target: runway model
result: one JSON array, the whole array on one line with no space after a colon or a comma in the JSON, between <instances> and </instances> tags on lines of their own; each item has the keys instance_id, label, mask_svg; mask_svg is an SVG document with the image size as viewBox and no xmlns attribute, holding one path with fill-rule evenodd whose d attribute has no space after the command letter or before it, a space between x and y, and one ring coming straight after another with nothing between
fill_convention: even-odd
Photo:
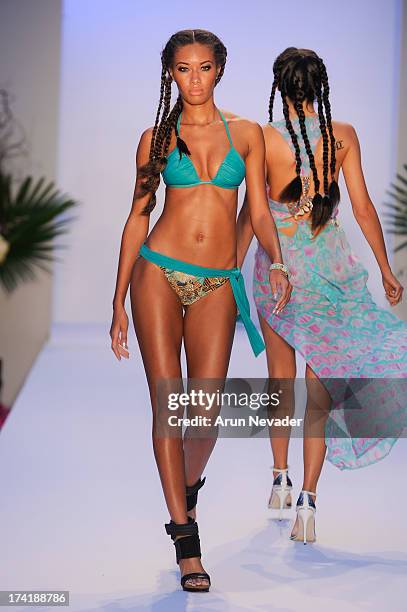
<instances>
[{"instance_id":1,"label":"runway model","mask_svg":"<svg viewBox=\"0 0 407 612\"><path fill-rule=\"evenodd\" d=\"M265 150L262 129L258 124L218 110L212 95L225 70L226 48L215 34L201 30L185 30L172 35L162 52L160 101L154 126L142 134L137 153L137 176L132 207L123 232L111 330L112 348L118 358L128 357L127 342L128 319L123 306L129 283L134 324L147 376L153 412L153 445L164 494L171 520L164 526L174 542L181 573L181 584L185 590L208 591L211 579L202 567L198 525L194 518L197 494L204 482L201 476L216 441L216 431L199 437L186 430L185 436L162 436L157 429L163 415L158 414L157 387L163 380L171 390L172 381L181 379L180 351L183 340L186 354L188 379L224 379L227 373L237 314L242 318L255 356L265 348L262 339L251 319L243 279L236 265L236 223L238 187L245 177L247 191L250 195L250 213L255 234L273 265L267 276L272 292L280 292L279 308L284 308L290 297L291 289L282 259L276 228L268 206L264 177ZM161 172L166 186L165 200L162 214L149 235L149 215L156 203L156 194ZM177 101L171 110L171 85L174 80L178 89ZM189 405L188 416L196 414Z\"/></svg>"},{"instance_id":2,"label":"runway model","mask_svg":"<svg viewBox=\"0 0 407 612\"><path fill-rule=\"evenodd\" d=\"M399 434L405 420L405 401L394 399L391 414L379 405L379 386L373 386L370 406L366 400L361 410L332 410L334 379L397 378L407 377L407 326L398 317L375 304L366 285L368 273L351 250L345 234L337 218L339 198L338 175L342 169L351 202L354 216L374 254L380 269L387 299L392 307L401 301L403 289L389 266L380 222L364 181L358 137L352 125L332 120L327 72L323 61L314 51L288 47L276 60L273 67L274 77L269 106L270 122L263 128L266 145L266 167L269 202L278 230L284 260L288 267L293 288L292 299L282 312L277 311L267 280L269 257L260 243L256 252L253 285L254 296L266 345L270 379L285 380L286 392L285 410L292 411L294 404L293 380L296 376L295 350L306 360L307 403L305 416L303 488L297 502L297 518L291 534L292 539L310 543L315 540L316 487L327 449L327 459L341 469L357 468L375 462L387 454L397 438L360 434L354 438L351 433L373 429L391 417ZM290 507L292 483L288 475L287 457L290 431L283 437L270 430L274 464L274 480L269 506L280 510ZM238 220L240 266L251 239L249 211L245 203ZM284 119L273 122L273 104L276 90L281 91ZM363 392L367 398L368 387Z\"/></svg>"}]
</instances>

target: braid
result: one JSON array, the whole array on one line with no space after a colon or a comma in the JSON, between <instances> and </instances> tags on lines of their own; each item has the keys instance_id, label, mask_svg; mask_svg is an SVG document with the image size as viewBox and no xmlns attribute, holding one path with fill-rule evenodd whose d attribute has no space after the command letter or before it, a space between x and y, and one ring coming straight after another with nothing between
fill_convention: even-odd
<instances>
[{"instance_id":1,"label":"braid","mask_svg":"<svg viewBox=\"0 0 407 612\"><path fill-rule=\"evenodd\" d=\"M328 191L329 187L328 182L328 165L329 147L325 116L323 110L323 105L321 93L321 89L320 88L316 90L316 94L318 106L318 112L320 124L320 130L322 135L323 143L323 170L324 190L324 194L328 196Z\"/></svg>"},{"instance_id":2,"label":"braid","mask_svg":"<svg viewBox=\"0 0 407 612\"><path fill-rule=\"evenodd\" d=\"M331 146L331 159L330 163L331 179L331 183L329 189L329 196L334 206L340 201L340 194L339 187L335 179L336 163L336 143L333 131L331 113L331 108L329 98L330 88L326 68L322 59L319 60L319 65L323 87L323 98L326 114Z\"/></svg>"},{"instance_id":3,"label":"braid","mask_svg":"<svg viewBox=\"0 0 407 612\"><path fill-rule=\"evenodd\" d=\"M279 76L276 74L273 81L271 93L269 103L269 122L272 123L273 119L273 109L275 94L277 88Z\"/></svg>"},{"instance_id":4,"label":"braid","mask_svg":"<svg viewBox=\"0 0 407 612\"><path fill-rule=\"evenodd\" d=\"M152 145L152 159L158 159L162 158L162 153L163 145L165 134L166 126L168 118L170 112L171 98L171 87L172 79L168 77L165 84L165 89L163 107L162 120L159 126L156 131L156 136Z\"/></svg>"},{"instance_id":5,"label":"braid","mask_svg":"<svg viewBox=\"0 0 407 612\"><path fill-rule=\"evenodd\" d=\"M225 60L223 64L221 66L218 76L217 76L215 81L215 85L217 85L221 79L224 73L226 60L226 52L225 54ZM226 49L224 50L226 51Z\"/></svg>"},{"instance_id":6,"label":"braid","mask_svg":"<svg viewBox=\"0 0 407 612\"><path fill-rule=\"evenodd\" d=\"M166 88L166 81L167 83L166 74L166 68L162 62L161 82L160 89L160 97L154 125L152 134L150 152L150 159L151 157L151 153L154 148L154 145L158 127L159 123L159 120L163 103L164 95Z\"/></svg>"},{"instance_id":7,"label":"braid","mask_svg":"<svg viewBox=\"0 0 407 612\"><path fill-rule=\"evenodd\" d=\"M301 132L305 147L309 160L314 180L315 192L319 193L320 182L319 180L314 157L308 137L305 124L305 116L302 104L300 101L296 101L294 105L296 111L299 118Z\"/></svg>"},{"instance_id":8,"label":"braid","mask_svg":"<svg viewBox=\"0 0 407 612\"><path fill-rule=\"evenodd\" d=\"M185 142L180 138L177 127L177 123L183 107L182 99L180 95L171 111L171 90L172 78L169 74L169 70L173 64L174 56L177 49L184 46L196 43L208 46L212 50L215 60L216 66L221 68L215 80L216 86L223 75L226 63L227 51L220 39L210 32L203 30L196 29L179 31L169 39L161 54L162 69L161 74L160 97L151 139L149 158L148 162L138 169L138 174L144 180L139 184L135 197L140 198L150 193L150 197L141 214L149 214L154 208L156 204L156 192L160 183L160 175L165 167L173 130L175 131L180 158L184 154L191 155Z\"/></svg>"},{"instance_id":9,"label":"braid","mask_svg":"<svg viewBox=\"0 0 407 612\"><path fill-rule=\"evenodd\" d=\"M190 151L187 145L184 140L180 137L178 127L178 119L182 111L183 106L181 97L179 96L177 100L177 109L178 111L175 119L175 123L174 127L176 136L176 141L180 159L182 158L182 154L191 155Z\"/></svg>"},{"instance_id":10,"label":"braid","mask_svg":"<svg viewBox=\"0 0 407 612\"><path fill-rule=\"evenodd\" d=\"M330 137L331 147L331 175L332 181L334 178L336 165L335 146L335 138L333 132L331 116L331 109L329 99L329 94L330 90L329 85L326 69L324 64L322 60L320 60L320 64L321 76L324 90L323 91L323 96L326 112L329 133Z\"/></svg>"},{"instance_id":11,"label":"braid","mask_svg":"<svg viewBox=\"0 0 407 612\"><path fill-rule=\"evenodd\" d=\"M287 129L290 135L295 150L296 164L296 176L282 191L279 197L281 202L289 202L297 201L300 199L302 192L302 183L300 175L301 169L301 154L297 136L293 128L289 115L289 110L286 97L282 92L283 110Z\"/></svg>"},{"instance_id":12,"label":"braid","mask_svg":"<svg viewBox=\"0 0 407 612\"><path fill-rule=\"evenodd\" d=\"M142 214L149 214L154 208L156 204L156 197L155 193L158 188L160 181L160 173L164 168L167 160L162 153L165 130L168 119L169 110L171 101L171 88L172 78L166 76L166 70L163 65L161 77L160 100L152 135L149 158L149 161L139 169L140 176L145 179L139 187L136 197L142 197L150 193L150 198L142 211ZM161 121L159 121L162 106L162 110Z\"/></svg>"},{"instance_id":13,"label":"braid","mask_svg":"<svg viewBox=\"0 0 407 612\"><path fill-rule=\"evenodd\" d=\"M152 165L150 167L140 168L142 176L146 175L147 179L140 188L140 195L144 195L149 192L153 191L149 201L143 209L142 214L149 214L154 208L156 204L156 197L155 193L158 188L160 181L160 174L163 170L167 162L167 156L172 134L182 109L182 101L180 96L164 123L162 122L157 134L156 144L154 148L154 156Z\"/></svg>"},{"instance_id":14,"label":"braid","mask_svg":"<svg viewBox=\"0 0 407 612\"><path fill-rule=\"evenodd\" d=\"M177 138L177 144L179 150L181 142L185 146L186 150L185 152L189 155L190 153L185 143L180 139L178 134L177 125L178 119L182 111L182 98L179 96L170 114L168 119L166 133L164 141L164 147L163 154L165 157L167 156L173 130L175 131ZM181 156L181 150L180 152L180 158Z\"/></svg>"},{"instance_id":15,"label":"braid","mask_svg":"<svg viewBox=\"0 0 407 612\"><path fill-rule=\"evenodd\" d=\"M273 119L273 108L275 96L275 93L279 84L281 75L281 67L279 59L277 58L273 65L274 81L273 81L271 93L269 101L269 122L272 123Z\"/></svg>"},{"instance_id":16,"label":"braid","mask_svg":"<svg viewBox=\"0 0 407 612\"><path fill-rule=\"evenodd\" d=\"M306 131L304 110L301 103L297 102L295 107L300 119L301 130L304 140L305 145L310 162L311 169L313 173L315 192L312 202L311 223L312 230L323 227L331 216L333 207L330 199L327 194L328 190L328 177L327 142L324 152L324 188L325 194L323 198L319 192L320 182L318 176L315 160ZM320 121L323 125L325 121L320 118ZM325 132L321 129L322 134Z\"/></svg>"},{"instance_id":17,"label":"braid","mask_svg":"<svg viewBox=\"0 0 407 612\"><path fill-rule=\"evenodd\" d=\"M326 218L327 206L326 197L322 198L321 194L319 193L320 183L313 153L310 144L306 130L305 121L305 112L304 114L302 103L297 101L294 105L298 116L299 116L301 132L310 164L311 169L313 174L315 194L312 200L312 211L311 215L312 225L312 230L326 222Z\"/></svg>"}]
</instances>

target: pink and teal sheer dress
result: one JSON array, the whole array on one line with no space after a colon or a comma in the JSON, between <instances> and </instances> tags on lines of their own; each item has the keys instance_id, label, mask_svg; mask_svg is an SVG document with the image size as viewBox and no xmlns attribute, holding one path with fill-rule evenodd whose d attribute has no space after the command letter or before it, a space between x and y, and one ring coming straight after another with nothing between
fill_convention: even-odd
<instances>
[{"instance_id":1,"label":"pink and teal sheer dress","mask_svg":"<svg viewBox=\"0 0 407 612\"><path fill-rule=\"evenodd\" d=\"M259 243L256 254L253 283L254 298L258 311L268 324L296 350L323 381L329 379L352 381L360 386L360 391L355 397L357 408L353 410L340 410L340 403L331 411L326 424L327 459L340 469L358 468L378 461L388 453L406 425L407 325L391 312L376 306L366 285L368 273L351 249L344 231L337 218L338 207L325 228L313 239L308 221L300 219L292 236L282 232L281 228L292 226L292 222L284 221L290 214L286 204L269 199L269 204L278 229L284 263L288 266L293 289L291 301L278 315L272 313L275 303L271 294L268 269L271 262ZM318 116L306 117L306 128L313 153L321 135ZM302 164L301 175L308 176L311 171L298 120L291 121L300 145ZM294 153L294 149L284 119L270 124L282 134ZM360 379L369 379L364 388ZM381 432L376 438L374 431Z\"/></svg>"}]
</instances>

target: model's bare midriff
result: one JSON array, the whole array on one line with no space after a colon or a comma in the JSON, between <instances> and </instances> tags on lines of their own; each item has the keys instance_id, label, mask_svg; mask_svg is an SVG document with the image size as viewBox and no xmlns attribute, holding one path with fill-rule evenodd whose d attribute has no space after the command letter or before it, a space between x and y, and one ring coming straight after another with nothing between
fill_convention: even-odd
<instances>
[{"instance_id":1,"label":"model's bare midriff","mask_svg":"<svg viewBox=\"0 0 407 612\"><path fill-rule=\"evenodd\" d=\"M201 266L228 269L236 266L236 232L237 190L226 189L208 184L201 185L185 188L167 187L163 212L151 232L146 243L148 247L165 255L194 264Z\"/></svg>"}]
</instances>

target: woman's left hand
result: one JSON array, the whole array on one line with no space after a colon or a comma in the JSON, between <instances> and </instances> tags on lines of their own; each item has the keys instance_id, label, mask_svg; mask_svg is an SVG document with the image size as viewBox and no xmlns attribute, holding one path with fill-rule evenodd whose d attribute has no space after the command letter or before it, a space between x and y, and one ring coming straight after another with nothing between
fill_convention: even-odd
<instances>
[{"instance_id":1,"label":"woman's left hand","mask_svg":"<svg viewBox=\"0 0 407 612\"><path fill-rule=\"evenodd\" d=\"M269 279L273 297L276 299L280 296L276 305L274 308L273 313L278 314L284 307L289 301L291 297L292 287L286 276L282 271L276 269L272 269L269 274Z\"/></svg>"},{"instance_id":2,"label":"woman's left hand","mask_svg":"<svg viewBox=\"0 0 407 612\"><path fill-rule=\"evenodd\" d=\"M403 287L398 280L392 273L391 271L386 274L382 274L382 280L385 291L386 297L391 306L395 306L397 304L401 301L404 288Z\"/></svg>"}]
</instances>

